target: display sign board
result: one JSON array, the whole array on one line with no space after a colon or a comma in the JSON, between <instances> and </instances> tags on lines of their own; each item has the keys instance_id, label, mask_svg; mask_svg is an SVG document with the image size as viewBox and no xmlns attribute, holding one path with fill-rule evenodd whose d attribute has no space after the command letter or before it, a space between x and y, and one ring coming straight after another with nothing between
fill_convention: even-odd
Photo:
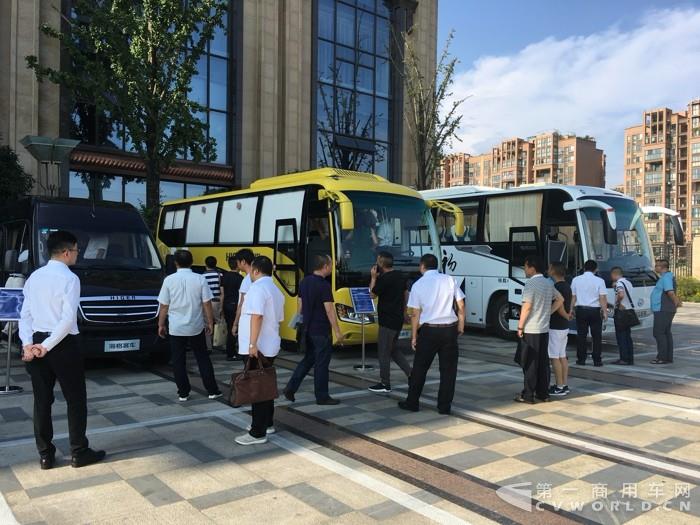
<instances>
[{"instance_id":1,"label":"display sign board","mask_svg":"<svg viewBox=\"0 0 700 525\"><path fill-rule=\"evenodd\" d=\"M354 312L358 314L370 314L375 313L375 306L371 296L370 290L367 286L363 288L350 288L351 299Z\"/></svg>"},{"instance_id":2,"label":"display sign board","mask_svg":"<svg viewBox=\"0 0 700 525\"><path fill-rule=\"evenodd\" d=\"M22 305L24 298L22 288L0 288L0 321L18 321L20 318Z\"/></svg>"}]
</instances>

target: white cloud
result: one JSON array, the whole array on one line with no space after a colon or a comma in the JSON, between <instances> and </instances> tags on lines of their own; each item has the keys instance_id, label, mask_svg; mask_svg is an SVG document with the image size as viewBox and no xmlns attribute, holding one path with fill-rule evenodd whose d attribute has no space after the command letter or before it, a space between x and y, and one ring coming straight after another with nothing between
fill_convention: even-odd
<instances>
[{"instance_id":1,"label":"white cloud","mask_svg":"<svg viewBox=\"0 0 700 525\"><path fill-rule=\"evenodd\" d=\"M470 96L463 104L464 117L458 134L462 142L454 141L453 150L475 153L484 152L504 138L516 136L525 137L553 129L596 137L598 144L607 153L607 182L609 187L623 181L623 128L640 123L643 110L658 107L669 107L675 111L685 109L689 100L700 96L700 9L652 11L643 16L635 29L623 32L616 28L586 36L577 36L560 40L549 38L530 45L511 56L482 57L468 70L457 73L454 86L455 98Z\"/></svg>"}]
</instances>

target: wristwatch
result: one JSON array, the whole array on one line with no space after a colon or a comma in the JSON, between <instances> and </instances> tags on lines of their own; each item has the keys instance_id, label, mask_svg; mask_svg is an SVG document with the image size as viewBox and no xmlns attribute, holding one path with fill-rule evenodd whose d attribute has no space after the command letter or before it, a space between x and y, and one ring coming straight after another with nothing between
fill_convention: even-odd
<instances>
[{"instance_id":1,"label":"wristwatch","mask_svg":"<svg viewBox=\"0 0 700 525\"><path fill-rule=\"evenodd\" d=\"M256 347L256 344L252 343L250 344L249 345L249 349L252 349Z\"/></svg>"}]
</instances>

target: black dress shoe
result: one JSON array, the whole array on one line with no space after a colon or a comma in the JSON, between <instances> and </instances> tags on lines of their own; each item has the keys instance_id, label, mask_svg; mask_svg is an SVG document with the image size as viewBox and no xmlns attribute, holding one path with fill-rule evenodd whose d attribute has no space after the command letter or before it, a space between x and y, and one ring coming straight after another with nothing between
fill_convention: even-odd
<instances>
[{"instance_id":1,"label":"black dress shoe","mask_svg":"<svg viewBox=\"0 0 700 525\"><path fill-rule=\"evenodd\" d=\"M336 405L340 404L340 401L336 399L329 397L323 400L317 400L316 403L318 405Z\"/></svg>"},{"instance_id":2,"label":"black dress shoe","mask_svg":"<svg viewBox=\"0 0 700 525\"><path fill-rule=\"evenodd\" d=\"M79 468L83 467L100 462L104 459L106 455L106 451L98 451L91 449L87 449L86 451L77 456L72 456L71 466L74 468Z\"/></svg>"},{"instance_id":3,"label":"black dress shoe","mask_svg":"<svg viewBox=\"0 0 700 525\"><path fill-rule=\"evenodd\" d=\"M295 402L295 394L291 392L285 390L283 393L286 399L291 402Z\"/></svg>"},{"instance_id":4,"label":"black dress shoe","mask_svg":"<svg viewBox=\"0 0 700 525\"><path fill-rule=\"evenodd\" d=\"M516 402L528 404L534 404L534 400L525 398L521 395L518 395L514 397L514 401Z\"/></svg>"},{"instance_id":5,"label":"black dress shoe","mask_svg":"<svg viewBox=\"0 0 700 525\"><path fill-rule=\"evenodd\" d=\"M409 405L407 401L399 401L397 406L403 410L404 410L412 412L418 412L419 410L420 409L416 406Z\"/></svg>"},{"instance_id":6,"label":"black dress shoe","mask_svg":"<svg viewBox=\"0 0 700 525\"><path fill-rule=\"evenodd\" d=\"M442 415L450 415L451 413L451 408L446 408L448 409L438 409L438 413Z\"/></svg>"},{"instance_id":7,"label":"black dress shoe","mask_svg":"<svg viewBox=\"0 0 700 525\"><path fill-rule=\"evenodd\" d=\"M43 470L47 470L53 468L55 465L55 455L51 455L41 456L40 459L40 468Z\"/></svg>"},{"instance_id":8,"label":"black dress shoe","mask_svg":"<svg viewBox=\"0 0 700 525\"><path fill-rule=\"evenodd\" d=\"M594 367L601 367L603 366L603 362L601 361L597 362L594 362Z\"/></svg>"},{"instance_id":9,"label":"black dress shoe","mask_svg":"<svg viewBox=\"0 0 700 525\"><path fill-rule=\"evenodd\" d=\"M585 361L577 360L576 363L577 365L584 366L586 365L586 362Z\"/></svg>"}]
</instances>

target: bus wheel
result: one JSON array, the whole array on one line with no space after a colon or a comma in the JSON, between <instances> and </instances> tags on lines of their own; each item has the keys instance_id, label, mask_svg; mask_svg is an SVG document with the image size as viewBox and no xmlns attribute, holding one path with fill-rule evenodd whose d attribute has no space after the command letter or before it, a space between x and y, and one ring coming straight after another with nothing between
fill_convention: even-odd
<instances>
[{"instance_id":1,"label":"bus wheel","mask_svg":"<svg viewBox=\"0 0 700 525\"><path fill-rule=\"evenodd\" d=\"M513 338L515 334L509 329L510 307L508 300L507 295L503 294L498 294L492 301L489 309L488 322L489 326L498 337L505 339L509 339Z\"/></svg>"}]
</instances>

